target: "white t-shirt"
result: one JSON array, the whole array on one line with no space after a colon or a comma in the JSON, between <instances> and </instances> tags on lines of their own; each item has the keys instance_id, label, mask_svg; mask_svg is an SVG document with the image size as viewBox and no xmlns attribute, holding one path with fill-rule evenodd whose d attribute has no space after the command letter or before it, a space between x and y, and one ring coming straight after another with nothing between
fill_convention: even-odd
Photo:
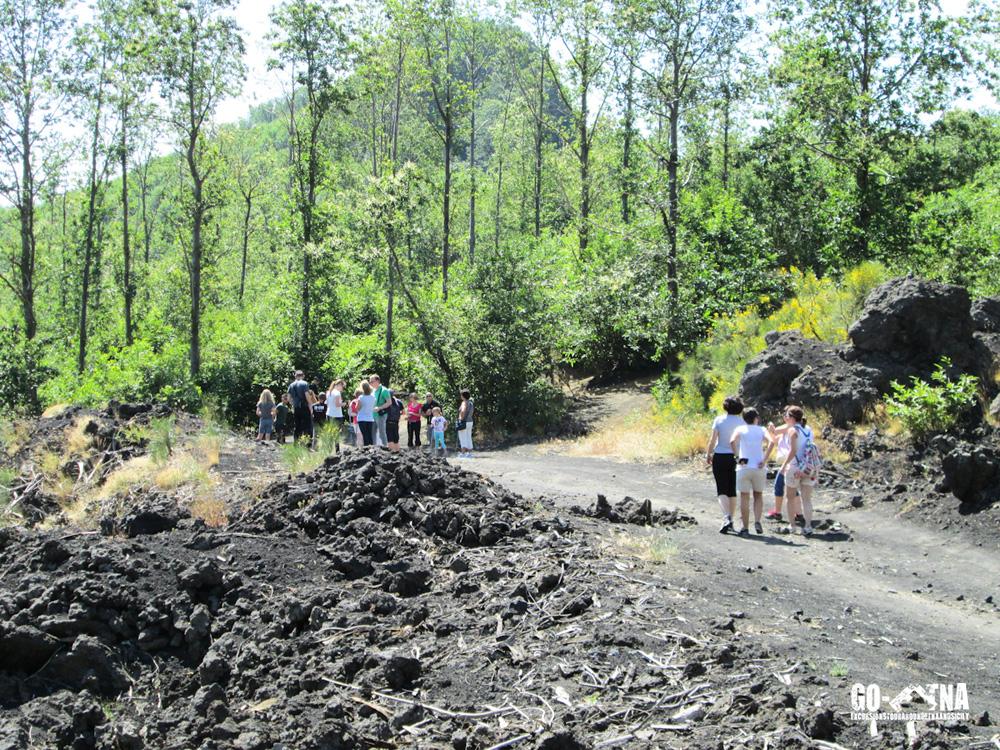
<instances>
[{"instance_id":1,"label":"white t-shirt","mask_svg":"<svg viewBox=\"0 0 1000 750\"><path fill-rule=\"evenodd\" d=\"M327 417L332 418L343 418L342 398L341 393L339 390L334 389L329 392L326 402L327 408Z\"/></svg>"},{"instance_id":2,"label":"white t-shirt","mask_svg":"<svg viewBox=\"0 0 1000 750\"><path fill-rule=\"evenodd\" d=\"M357 422L373 422L374 418L375 396L368 394L359 397L358 401L359 405L357 417Z\"/></svg>"},{"instance_id":3,"label":"white t-shirt","mask_svg":"<svg viewBox=\"0 0 1000 750\"><path fill-rule=\"evenodd\" d=\"M741 416L728 414L724 416L718 416L713 422L713 430L717 430L719 434L718 442L715 448L715 453L724 454L732 454L730 444L734 430L739 427L746 424Z\"/></svg>"},{"instance_id":4,"label":"white t-shirt","mask_svg":"<svg viewBox=\"0 0 1000 750\"><path fill-rule=\"evenodd\" d=\"M763 447L763 442L766 438L766 431L758 425L749 425L745 424L733 430L733 436L739 436L739 459L747 459L747 467L757 469L764 460Z\"/></svg>"}]
</instances>

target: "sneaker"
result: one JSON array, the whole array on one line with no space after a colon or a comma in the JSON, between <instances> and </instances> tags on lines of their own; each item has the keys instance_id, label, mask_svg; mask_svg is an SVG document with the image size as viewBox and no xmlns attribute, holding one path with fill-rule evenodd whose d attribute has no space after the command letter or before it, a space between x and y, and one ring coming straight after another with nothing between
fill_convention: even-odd
<instances>
[{"instance_id":1,"label":"sneaker","mask_svg":"<svg viewBox=\"0 0 1000 750\"><path fill-rule=\"evenodd\" d=\"M758 535L763 534L763 528L761 523L756 521L754 525L755 531Z\"/></svg>"},{"instance_id":2,"label":"sneaker","mask_svg":"<svg viewBox=\"0 0 1000 750\"><path fill-rule=\"evenodd\" d=\"M805 520L803 515L800 514L795 516L794 523L803 528L805 524Z\"/></svg>"},{"instance_id":3,"label":"sneaker","mask_svg":"<svg viewBox=\"0 0 1000 750\"><path fill-rule=\"evenodd\" d=\"M726 517L719 531L720 533L725 534L733 531L733 525L732 520L728 517Z\"/></svg>"},{"instance_id":4,"label":"sneaker","mask_svg":"<svg viewBox=\"0 0 1000 750\"><path fill-rule=\"evenodd\" d=\"M745 527L740 530L738 534L740 537L747 538L749 537L749 530Z\"/></svg>"},{"instance_id":5,"label":"sneaker","mask_svg":"<svg viewBox=\"0 0 1000 750\"><path fill-rule=\"evenodd\" d=\"M777 521L782 521L782 514L776 510L772 510L765 515L766 519Z\"/></svg>"},{"instance_id":6,"label":"sneaker","mask_svg":"<svg viewBox=\"0 0 1000 750\"><path fill-rule=\"evenodd\" d=\"M805 525L802 530L802 535L806 537L810 537L813 533L813 528L809 525Z\"/></svg>"}]
</instances>

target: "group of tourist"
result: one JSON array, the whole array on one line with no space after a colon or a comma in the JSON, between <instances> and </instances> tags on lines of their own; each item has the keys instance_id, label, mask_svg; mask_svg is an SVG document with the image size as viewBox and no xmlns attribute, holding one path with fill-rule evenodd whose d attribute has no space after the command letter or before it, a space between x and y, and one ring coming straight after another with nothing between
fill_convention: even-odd
<instances>
[{"instance_id":1,"label":"group of tourist","mask_svg":"<svg viewBox=\"0 0 1000 750\"><path fill-rule=\"evenodd\" d=\"M763 499L766 481L766 468L773 454L777 451L779 465L774 484L775 507L766 515L770 519L781 522L783 502L789 519L792 534L800 524L805 537L813 534L813 491L818 479L819 460L813 437L802 408L798 406L787 406L783 412L784 425L776 426L772 423L763 428L757 410L745 407L738 397L728 397L723 404L724 414L714 420L706 457L707 462L712 468L723 519L720 533L733 532L737 497L739 492L741 525L739 536L749 536L750 499L752 494L755 532L762 535Z\"/></svg>"},{"instance_id":2,"label":"group of tourist","mask_svg":"<svg viewBox=\"0 0 1000 750\"><path fill-rule=\"evenodd\" d=\"M260 394L256 408L258 423L257 441L267 441L273 437L282 444L290 432L294 440L308 439L310 446L315 448L317 435L327 423L333 426L338 452L341 444L357 446L382 446L395 451L400 450L400 421L405 416L408 448L421 448L422 422L426 425L426 446L437 455L447 455L446 431L450 424L444 413L444 408L429 391L421 402L415 392L407 393L405 405L398 393L383 385L379 375L374 374L360 382L351 395L344 379L335 379L324 392L316 382L307 382L301 369L294 373L294 379L278 402L271 390L265 388ZM475 405L469 391L463 388L455 422L461 457L472 458L474 454L472 435Z\"/></svg>"}]
</instances>

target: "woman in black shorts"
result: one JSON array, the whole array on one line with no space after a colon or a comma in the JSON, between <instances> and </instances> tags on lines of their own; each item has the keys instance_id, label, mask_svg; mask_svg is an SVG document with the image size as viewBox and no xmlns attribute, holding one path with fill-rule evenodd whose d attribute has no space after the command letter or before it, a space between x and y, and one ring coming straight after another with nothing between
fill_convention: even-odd
<instances>
[{"instance_id":1,"label":"woman in black shorts","mask_svg":"<svg viewBox=\"0 0 1000 750\"><path fill-rule=\"evenodd\" d=\"M707 464L712 467L719 502L724 519L719 533L727 533L733 531L732 517L735 512L737 496L736 471L736 459L730 444L735 429L745 424L741 414L744 408L743 402L738 397L732 396L725 399L722 407L726 413L716 418L713 423L711 436L706 455Z\"/></svg>"}]
</instances>

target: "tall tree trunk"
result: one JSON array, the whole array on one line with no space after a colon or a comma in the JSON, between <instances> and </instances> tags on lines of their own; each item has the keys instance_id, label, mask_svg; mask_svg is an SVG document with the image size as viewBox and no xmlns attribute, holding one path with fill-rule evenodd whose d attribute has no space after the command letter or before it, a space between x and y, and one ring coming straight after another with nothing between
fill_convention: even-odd
<instances>
[{"instance_id":1,"label":"tall tree trunk","mask_svg":"<svg viewBox=\"0 0 1000 750\"><path fill-rule=\"evenodd\" d=\"M721 177L724 190L728 190L729 184L730 139L730 126L731 96L728 84L724 87L723 120L723 148L722 171Z\"/></svg>"},{"instance_id":2,"label":"tall tree trunk","mask_svg":"<svg viewBox=\"0 0 1000 750\"><path fill-rule=\"evenodd\" d=\"M80 303L77 363L77 371L82 374L85 370L88 338L88 317L90 298L91 276L91 267L94 250L94 236L96 221L98 189L98 169L97 165L100 140L101 114L103 99L103 89L99 87L91 134L89 171L88 180L88 199L84 243L84 260L82 274L81 299Z\"/></svg>"},{"instance_id":3,"label":"tall tree trunk","mask_svg":"<svg viewBox=\"0 0 1000 750\"><path fill-rule=\"evenodd\" d=\"M147 267L150 261L151 227L151 222L147 210L148 188L148 177L149 161L147 160L143 165L140 171L140 202L141 216L143 227L143 253L144 251L143 262Z\"/></svg>"},{"instance_id":4,"label":"tall tree trunk","mask_svg":"<svg viewBox=\"0 0 1000 750\"><path fill-rule=\"evenodd\" d=\"M540 237L541 217L542 172L543 168L542 151L544 133L545 95L545 77L546 53L543 48L540 53L538 90L537 113L535 120L534 143L534 171L533 198L534 220L534 238Z\"/></svg>"},{"instance_id":5,"label":"tall tree trunk","mask_svg":"<svg viewBox=\"0 0 1000 750\"><path fill-rule=\"evenodd\" d=\"M132 346L134 337L132 314L132 304L134 296L134 283L132 277L132 263L130 242L129 221L128 172L127 126L128 106L124 102L121 111L121 131L120 156L122 191L121 195L122 205L122 239L123 261L124 311L125 340L127 346Z\"/></svg>"},{"instance_id":6,"label":"tall tree trunk","mask_svg":"<svg viewBox=\"0 0 1000 750\"><path fill-rule=\"evenodd\" d=\"M103 235L105 224L105 217L103 214L103 207L99 206L99 216L96 217L95 230L96 235L94 243L92 285L93 291L93 310L96 312L101 309L101 301L103 290L104 271L103 260L103 252L104 246L103 239Z\"/></svg>"},{"instance_id":7,"label":"tall tree trunk","mask_svg":"<svg viewBox=\"0 0 1000 750\"><path fill-rule=\"evenodd\" d=\"M680 113L680 103L676 99L669 104L669 154L667 167L668 171L668 224L667 228L668 242L668 257L667 261L668 279L668 289L671 301L676 304L679 298L677 259L678 188L678 137Z\"/></svg>"},{"instance_id":8,"label":"tall tree trunk","mask_svg":"<svg viewBox=\"0 0 1000 750\"><path fill-rule=\"evenodd\" d=\"M855 171L855 183L857 195L857 205L855 219L855 237L853 245L854 262L860 262L869 258L870 235L873 214L871 202L871 182L870 159L867 155L863 155L859 161Z\"/></svg>"},{"instance_id":9,"label":"tall tree trunk","mask_svg":"<svg viewBox=\"0 0 1000 750\"><path fill-rule=\"evenodd\" d=\"M629 62L628 73L625 84L625 106L623 116L622 174L621 210L622 222L626 225L631 224L631 197L634 189L632 171L632 148L633 144L635 116L634 109L634 83L635 73L634 66Z\"/></svg>"},{"instance_id":10,"label":"tall tree trunk","mask_svg":"<svg viewBox=\"0 0 1000 750\"><path fill-rule=\"evenodd\" d=\"M201 179L196 178L193 187L193 195L194 205L192 231L192 242L190 276L190 291L191 295L190 306L190 372L193 379L197 380L200 375L201 358L200 341L200 326L202 255L203 251L202 242L202 227L204 211Z\"/></svg>"},{"instance_id":11,"label":"tall tree trunk","mask_svg":"<svg viewBox=\"0 0 1000 750\"><path fill-rule=\"evenodd\" d=\"M390 250L388 260L385 349L386 363L386 382L392 384L392 376L394 369L394 309L396 276L394 264L395 252L397 238L394 231L389 231L388 236ZM391 129L391 167L393 176L397 175L398 165L398 139L400 118L402 69L404 57L404 48L402 34L398 40L398 50L395 76L395 91ZM408 242L408 252L410 252L409 241Z\"/></svg>"},{"instance_id":12,"label":"tall tree trunk","mask_svg":"<svg viewBox=\"0 0 1000 750\"><path fill-rule=\"evenodd\" d=\"M67 194L64 189L61 196L61 264L62 270L60 288L60 310L61 318L65 319L67 304L67 291L69 276L67 256L68 245L67 238Z\"/></svg>"},{"instance_id":13,"label":"tall tree trunk","mask_svg":"<svg viewBox=\"0 0 1000 750\"><path fill-rule=\"evenodd\" d=\"M476 137L476 122L475 89L473 80L472 99L470 137L469 163L470 175L469 218L469 232L468 249L470 265L474 265L476 244L476 202L477 192L475 159Z\"/></svg>"},{"instance_id":14,"label":"tall tree trunk","mask_svg":"<svg viewBox=\"0 0 1000 750\"><path fill-rule=\"evenodd\" d=\"M579 209L580 213L579 242L579 248L581 259L585 257L589 242L590 186L590 143L588 119L588 95L589 81L588 74L582 70L580 101L579 137L580 141L579 152L579 162L581 189Z\"/></svg>"},{"instance_id":15,"label":"tall tree trunk","mask_svg":"<svg viewBox=\"0 0 1000 750\"><path fill-rule=\"evenodd\" d=\"M37 323L35 315L34 298L35 241L34 236L34 195L33 172L31 162L31 146L30 95L26 93L24 110L26 114L21 129L21 193L19 210L20 228L20 256L19 263L20 285L19 295L21 300L25 331L25 338L29 341L33 340L37 332Z\"/></svg>"},{"instance_id":16,"label":"tall tree trunk","mask_svg":"<svg viewBox=\"0 0 1000 750\"><path fill-rule=\"evenodd\" d=\"M442 296L445 301L448 297L448 282L450 255L450 240L452 157L453 137L454 127L452 115L452 99L449 81L447 95L447 104L445 122L444 157L443 217L442 280Z\"/></svg>"},{"instance_id":17,"label":"tall tree trunk","mask_svg":"<svg viewBox=\"0 0 1000 750\"><path fill-rule=\"evenodd\" d=\"M238 300L242 306L243 297L244 297L247 272L248 254L248 248L250 232L250 223L252 212L252 191L249 190L243 194L245 206L243 218L241 266L240 281L238 296Z\"/></svg>"},{"instance_id":18,"label":"tall tree trunk","mask_svg":"<svg viewBox=\"0 0 1000 750\"><path fill-rule=\"evenodd\" d=\"M372 173L373 177L377 178L379 174L378 159L378 145L377 124L376 99L374 91L370 92L371 104L371 145Z\"/></svg>"}]
</instances>

